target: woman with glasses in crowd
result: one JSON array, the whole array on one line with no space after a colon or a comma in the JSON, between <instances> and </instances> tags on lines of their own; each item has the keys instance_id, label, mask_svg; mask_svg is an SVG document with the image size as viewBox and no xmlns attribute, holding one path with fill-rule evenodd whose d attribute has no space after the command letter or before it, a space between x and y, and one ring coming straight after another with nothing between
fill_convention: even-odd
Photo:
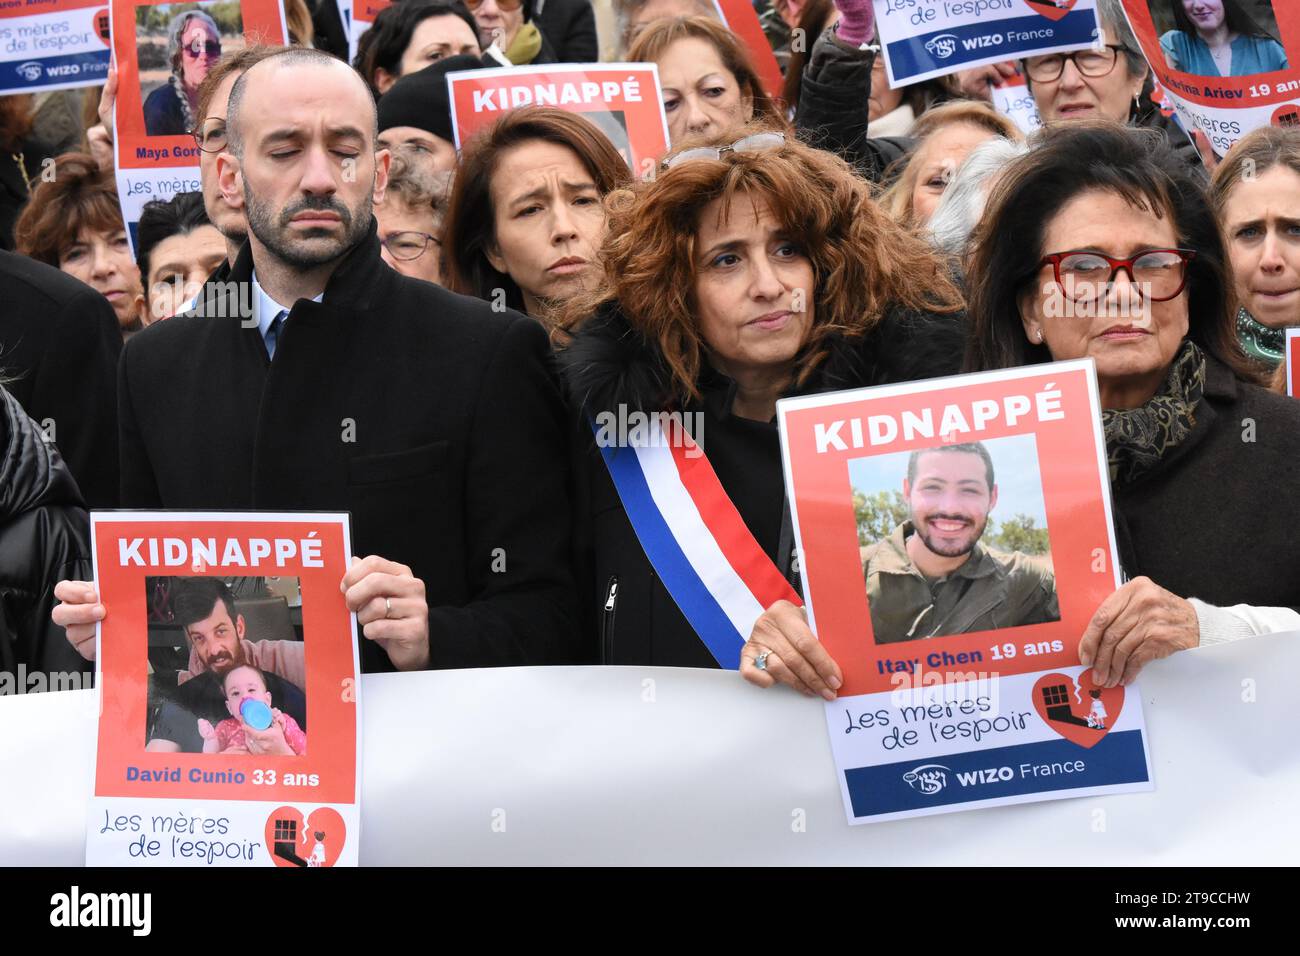
<instances>
[{"instance_id":1,"label":"woman with glasses in crowd","mask_svg":"<svg viewBox=\"0 0 1300 956\"><path fill-rule=\"evenodd\" d=\"M1237 335L1247 354L1265 369L1276 369L1283 363L1286 328L1300 326L1300 129L1264 126L1242 137L1228 152L1212 176L1212 195L1225 234L1240 307L1237 314Z\"/></svg>"},{"instance_id":2,"label":"woman with glasses in crowd","mask_svg":"<svg viewBox=\"0 0 1300 956\"><path fill-rule=\"evenodd\" d=\"M384 199L374 205L382 258L393 268L404 275L440 284L442 277L442 248L440 237L450 189L452 172L430 172L418 159L411 156L409 147L393 147Z\"/></svg>"},{"instance_id":3,"label":"woman with glasses in crowd","mask_svg":"<svg viewBox=\"0 0 1300 956\"><path fill-rule=\"evenodd\" d=\"M195 128L200 85L222 54L220 35L216 22L207 14L198 10L190 10L177 15L169 25L167 46L171 71L166 82L146 96L143 106L146 134L152 136L183 135Z\"/></svg>"},{"instance_id":4,"label":"woman with glasses in crowd","mask_svg":"<svg viewBox=\"0 0 1300 956\"><path fill-rule=\"evenodd\" d=\"M689 137L721 137L754 120L779 129L786 126L780 105L765 92L749 55L736 35L712 18L697 16L654 20L639 33L628 54L629 61L656 63L671 142L676 146Z\"/></svg>"},{"instance_id":5,"label":"woman with glasses in crowd","mask_svg":"<svg viewBox=\"0 0 1300 956\"><path fill-rule=\"evenodd\" d=\"M353 65L370 87L377 100L387 93L400 78L417 72L437 62L455 56L482 57L476 21L461 0L406 0L387 7L376 16L372 27L361 36Z\"/></svg>"},{"instance_id":6,"label":"woman with glasses in crowd","mask_svg":"<svg viewBox=\"0 0 1300 956\"><path fill-rule=\"evenodd\" d=\"M712 515L732 514L765 578L782 594L793 577L793 536L784 497L775 406L780 397L925 378L957 371L964 332L959 295L924 242L905 230L874 204L870 186L837 157L756 125L670 155L654 182L639 182L607 199L610 218L598 286L567 303L563 323L573 337L559 355L571 404L588 429L590 493L580 505L590 516L595 569L589 584L606 663L736 668L758 683L785 682L802 690L833 695L838 671L824 654L809 662L782 643L770 670L757 670L749 633L723 635L680 608L694 606L670 569L640 541L673 541L645 531L662 519L638 506L637 480L626 471L641 455L640 443L608 423L677 412L697 445L685 452L694 459L701 448L720 485ZM758 628L771 629L770 620L803 621L792 600L772 599Z\"/></svg>"},{"instance_id":7,"label":"woman with glasses in crowd","mask_svg":"<svg viewBox=\"0 0 1300 956\"><path fill-rule=\"evenodd\" d=\"M1164 116L1147 97L1151 87L1148 64L1127 22L1119 0L1097 0L1097 14L1102 28L1101 45L1068 53L1056 53L1026 58L1021 66L1043 121L1048 124L1065 121L1103 119L1130 125L1160 129L1183 162L1196 168L1199 176L1204 174L1199 152L1177 122Z\"/></svg>"},{"instance_id":8,"label":"woman with glasses in crowd","mask_svg":"<svg viewBox=\"0 0 1300 956\"><path fill-rule=\"evenodd\" d=\"M1260 496L1260 489L1295 474L1300 455L1300 403L1266 391L1234 335L1235 299L1221 230L1201 184L1181 167L1158 132L1081 122L1047 129L1035 148L1008 168L995 186L970 264L968 370L986 370L1089 357L1095 362L1103 415L1119 558L1127 583L1103 603L1083 639L1081 657L1100 671L1107 686L1130 681L1147 662L1182 649L1272 630L1300 630L1300 537L1300 502L1288 495Z\"/></svg>"},{"instance_id":9,"label":"woman with glasses in crowd","mask_svg":"<svg viewBox=\"0 0 1300 956\"><path fill-rule=\"evenodd\" d=\"M594 123L576 114L549 107L525 107L511 111L468 143L457 171L442 238L448 288L524 312L549 324L556 310L597 276L596 256L605 230L604 196L632 181L628 164Z\"/></svg>"}]
</instances>

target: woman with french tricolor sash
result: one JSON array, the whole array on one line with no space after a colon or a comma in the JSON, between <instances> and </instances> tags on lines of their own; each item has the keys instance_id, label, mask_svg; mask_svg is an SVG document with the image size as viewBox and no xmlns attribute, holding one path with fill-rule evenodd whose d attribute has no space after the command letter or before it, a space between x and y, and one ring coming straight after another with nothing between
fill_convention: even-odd
<instances>
[{"instance_id":1,"label":"woman with french tricolor sash","mask_svg":"<svg viewBox=\"0 0 1300 956\"><path fill-rule=\"evenodd\" d=\"M737 668L764 687L778 681L833 699L840 671L808 630L795 589L794 540L784 494L774 405L780 397L933 377L957 370L964 331L960 296L925 243L894 223L871 199L870 187L842 159L753 125L717 139L686 144L667 158L656 180L610 194L600 284L569 303L562 320L573 337L559 354L572 404L591 430L589 510L603 661L609 663Z\"/></svg>"}]
</instances>

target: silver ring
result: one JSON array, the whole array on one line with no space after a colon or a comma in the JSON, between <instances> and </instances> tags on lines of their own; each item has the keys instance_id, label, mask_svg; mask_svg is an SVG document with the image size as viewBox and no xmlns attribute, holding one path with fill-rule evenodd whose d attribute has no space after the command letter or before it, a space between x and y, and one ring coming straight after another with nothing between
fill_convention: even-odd
<instances>
[{"instance_id":1,"label":"silver ring","mask_svg":"<svg viewBox=\"0 0 1300 956\"><path fill-rule=\"evenodd\" d=\"M767 660L771 652L766 650L762 652L755 658L754 665L759 671L767 671Z\"/></svg>"},{"instance_id":2,"label":"silver ring","mask_svg":"<svg viewBox=\"0 0 1300 956\"><path fill-rule=\"evenodd\" d=\"M387 619L391 618L391 599L385 596L385 603L386 609L385 618Z\"/></svg>"}]
</instances>

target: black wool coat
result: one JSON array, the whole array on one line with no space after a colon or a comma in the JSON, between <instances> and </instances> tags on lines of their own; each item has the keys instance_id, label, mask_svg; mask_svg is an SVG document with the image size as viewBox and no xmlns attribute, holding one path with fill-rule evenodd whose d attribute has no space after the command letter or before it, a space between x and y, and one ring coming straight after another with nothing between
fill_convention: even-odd
<instances>
[{"instance_id":1,"label":"black wool coat","mask_svg":"<svg viewBox=\"0 0 1300 956\"><path fill-rule=\"evenodd\" d=\"M0 379L30 417L51 433L88 506L115 507L118 499L118 462L116 400L117 364L123 342L113 307L99 292L57 269L21 255L0 251Z\"/></svg>"},{"instance_id":2,"label":"black wool coat","mask_svg":"<svg viewBox=\"0 0 1300 956\"><path fill-rule=\"evenodd\" d=\"M408 565L425 584L430 614L431 667L442 668L570 662L579 640L570 563L569 467L564 412L546 335L536 321L398 274L382 262L373 223L370 232L341 262L326 286L322 303L299 299L288 316L271 363L255 323L242 323L232 291L251 290L252 250L247 243L228 273L214 275L203 288L196 311L150 326L130 340L122 355L120 384L123 504L138 508L350 511L355 555L375 554ZM392 669L380 647L362 638L363 670Z\"/></svg>"},{"instance_id":3,"label":"black wool coat","mask_svg":"<svg viewBox=\"0 0 1300 956\"><path fill-rule=\"evenodd\" d=\"M600 641L602 661L612 664L717 667L715 659L687 621L647 559L610 478L588 422L602 412L655 412L674 406L670 378L659 349L631 327L617 308L594 317L559 356L576 432L581 435L585 452L580 452L579 538L590 549L587 559L578 562L589 578L580 589ZM688 404L683 411L704 415L701 445L745 523L784 574L796 581L784 543L794 546L788 519L783 516L784 495L776 425L744 421L729 413L735 384L715 371L706 369L701 382L704 402ZM828 355L805 386L787 394L811 394L935 377L960 372L966 323L960 315L940 316L896 311L858 340L831 338Z\"/></svg>"},{"instance_id":4,"label":"black wool coat","mask_svg":"<svg viewBox=\"0 0 1300 956\"><path fill-rule=\"evenodd\" d=\"M1112 486L1117 539L1123 569L1129 577L1146 576L1174 594L1220 606L1243 605L1300 607L1300 500L1292 491L1300 480L1300 402L1239 381L1218 360L1207 356L1206 383L1190 434L1153 469L1132 482Z\"/></svg>"}]
</instances>

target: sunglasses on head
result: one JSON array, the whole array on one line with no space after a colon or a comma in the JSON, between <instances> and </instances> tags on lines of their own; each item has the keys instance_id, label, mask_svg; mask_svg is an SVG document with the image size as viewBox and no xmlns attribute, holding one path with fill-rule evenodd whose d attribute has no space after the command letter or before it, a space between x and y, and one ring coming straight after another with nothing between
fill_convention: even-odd
<instances>
[{"instance_id":1,"label":"sunglasses on head","mask_svg":"<svg viewBox=\"0 0 1300 956\"><path fill-rule=\"evenodd\" d=\"M786 143L785 134L774 131L754 134L742 138L729 145L718 147L695 147L686 149L663 160L661 165L663 169L671 169L683 162L702 159L719 160L725 153L751 153L779 147Z\"/></svg>"}]
</instances>

